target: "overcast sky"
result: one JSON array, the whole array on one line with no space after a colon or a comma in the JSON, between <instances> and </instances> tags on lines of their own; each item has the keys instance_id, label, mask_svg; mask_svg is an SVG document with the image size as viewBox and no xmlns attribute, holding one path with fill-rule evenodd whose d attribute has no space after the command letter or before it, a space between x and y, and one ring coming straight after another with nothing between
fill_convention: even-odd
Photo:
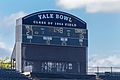
<instances>
[{"instance_id":1,"label":"overcast sky","mask_svg":"<svg viewBox=\"0 0 120 80\"><path fill-rule=\"evenodd\" d=\"M15 42L15 28L16 22L15 24L16 19L17 19L26 15L29 14L40 11L47 10L58 10L62 11L67 12L74 15L87 22L87 26L89 33L89 44L88 48L89 60L89 66L120 66L120 23L120 0L28 0L1 0L0 3L0 46L0 58L2 58L5 56L10 56L12 52Z\"/></svg>"}]
</instances>

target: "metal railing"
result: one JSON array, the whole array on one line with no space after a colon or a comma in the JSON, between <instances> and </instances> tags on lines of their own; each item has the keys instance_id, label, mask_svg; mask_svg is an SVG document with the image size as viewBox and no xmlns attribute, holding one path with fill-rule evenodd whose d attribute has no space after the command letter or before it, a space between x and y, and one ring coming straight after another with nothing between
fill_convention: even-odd
<instances>
[{"instance_id":1,"label":"metal railing","mask_svg":"<svg viewBox=\"0 0 120 80\"><path fill-rule=\"evenodd\" d=\"M88 74L92 74L101 73L109 72L113 73L116 72L120 73L120 67L88 67Z\"/></svg>"}]
</instances>

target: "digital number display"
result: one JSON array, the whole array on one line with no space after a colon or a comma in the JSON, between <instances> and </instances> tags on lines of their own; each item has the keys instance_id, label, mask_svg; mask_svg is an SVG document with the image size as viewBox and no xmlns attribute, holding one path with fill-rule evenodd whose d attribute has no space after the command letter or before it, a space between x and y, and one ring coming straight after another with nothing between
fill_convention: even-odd
<instances>
[{"instance_id":1,"label":"digital number display","mask_svg":"<svg viewBox=\"0 0 120 80\"><path fill-rule=\"evenodd\" d=\"M22 41L23 43L34 44L48 45L52 45L65 46L71 46L82 47L86 47L88 45L87 30L85 29L72 28L62 27L46 26L30 25L23 25L22 30Z\"/></svg>"}]
</instances>

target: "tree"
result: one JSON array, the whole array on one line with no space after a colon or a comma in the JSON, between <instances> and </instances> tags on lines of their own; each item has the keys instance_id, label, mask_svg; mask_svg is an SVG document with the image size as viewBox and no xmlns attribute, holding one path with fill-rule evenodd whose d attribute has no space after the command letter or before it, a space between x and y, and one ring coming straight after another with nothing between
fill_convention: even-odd
<instances>
[{"instance_id":1,"label":"tree","mask_svg":"<svg viewBox=\"0 0 120 80\"><path fill-rule=\"evenodd\" d=\"M5 57L4 59L0 59L0 68L5 69L9 69L11 66L11 62L9 61L9 57Z\"/></svg>"}]
</instances>

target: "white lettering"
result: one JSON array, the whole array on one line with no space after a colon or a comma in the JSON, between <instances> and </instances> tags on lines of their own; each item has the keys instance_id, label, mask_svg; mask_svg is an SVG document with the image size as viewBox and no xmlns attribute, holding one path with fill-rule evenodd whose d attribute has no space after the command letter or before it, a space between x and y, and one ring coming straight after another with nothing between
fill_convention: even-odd
<instances>
[{"instance_id":1,"label":"white lettering","mask_svg":"<svg viewBox=\"0 0 120 80\"><path fill-rule=\"evenodd\" d=\"M43 13L42 18L42 19L46 19L46 17Z\"/></svg>"},{"instance_id":2,"label":"white lettering","mask_svg":"<svg viewBox=\"0 0 120 80\"><path fill-rule=\"evenodd\" d=\"M72 22L72 18L64 15L55 14L55 17L54 16L54 14L42 14L38 15L38 16L40 20L43 19L53 19L54 18L62 20L70 22Z\"/></svg>"},{"instance_id":3,"label":"white lettering","mask_svg":"<svg viewBox=\"0 0 120 80\"><path fill-rule=\"evenodd\" d=\"M46 22L44 21L33 21L34 24L46 24Z\"/></svg>"},{"instance_id":4,"label":"white lettering","mask_svg":"<svg viewBox=\"0 0 120 80\"><path fill-rule=\"evenodd\" d=\"M52 25L54 23L52 22L48 22L48 25Z\"/></svg>"},{"instance_id":5,"label":"white lettering","mask_svg":"<svg viewBox=\"0 0 120 80\"><path fill-rule=\"evenodd\" d=\"M76 26L76 24L66 23L65 22L65 26L77 27Z\"/></svg>"},{"instance_id":6,"label":"white lettering","mask_svg":"<svg viewBox=\"0 0 120 80\"><path fill-rule=\"evenodd\" d=\"M50 18L51 17L47 14L46 13L46 18Z\"/></svg>"},{"instance_id":7,"label":"white lettering","mask_svg":"<svg viewBox=\"0 0 120 80\"><path fill-rule=\"evenodd\" d=\"M54 18L53 15L54 14L40 14L42 15L38 15L39 19L42 20L40 19L45 19Z\"/></svg>"},{"instance_id":8,"label":"white lettering","mask_svg":"<svg viewBox=\"0 0 120 80\"><path fill-rule=\"evenodd\" d=\"M63 20L63 15L60 15L60 19Z\"/></svg>"},{"instance_id":9,"label":"white lettering","mask_svg":"<svg viewBox=\"0 0 120 80\"><path fill-rule=\"evenodd\" d=\"M64 20L68 21L68 17L66 16L64 16Z\"/></svg>"},{"instance_id":10,"label":"white lettering","mask_svg":"<svg viewBox=\"0 0 120 80\"><path fill-rule=\"evenodd\" d=\"M73 19L69 18L69 22L72 22L72 20Z\"/></svg>"},{"instance_id":11,"label":"white lettering","mask_svg":"<svg viewBox=\"0 0 120 80\"><path fill-rule=\"evenodd\" d=\"M56 15L56 19L59 19L59 15L57 13Z\"/></svg>"},{"instance_id":12,"label":"white lettering","mask_svg":"<svg viewBox=\"0 0 120 80\"><path fill-rule=\"evenodd\" d=\"M50 13L50 18L54 18L52 13L51 15Z\"/></svg>"},{"instance_id":13,"label":"white lettering","mask_svg":"<svg viewBox=\"0 0 120 80\"><path fill-rule=\"evenodd\" d=\"M41 19L41 16L43 15L38 15L39 19Z\"/></svg>"},{"instance_id":14,"label":"white lettering","mask_svg":"<svg viewBox=\"0 0 120 80\"><path fill-rule=\"evenodd\" d=\"M70 17L69 17L62 15L56 14L56 19L59 19L67 21L72 22L72 18Z\"/></svg>"},{"instance_id":15,"label":"white lettering","mask_svg":"<svg viewBox=\"0 0 120 80\"><path fill-rule=\"evenodd\" d=\"M55 22L55 25L59 26L63 26L65 24L61 23Z\"/></svg>"}]
</instances>

